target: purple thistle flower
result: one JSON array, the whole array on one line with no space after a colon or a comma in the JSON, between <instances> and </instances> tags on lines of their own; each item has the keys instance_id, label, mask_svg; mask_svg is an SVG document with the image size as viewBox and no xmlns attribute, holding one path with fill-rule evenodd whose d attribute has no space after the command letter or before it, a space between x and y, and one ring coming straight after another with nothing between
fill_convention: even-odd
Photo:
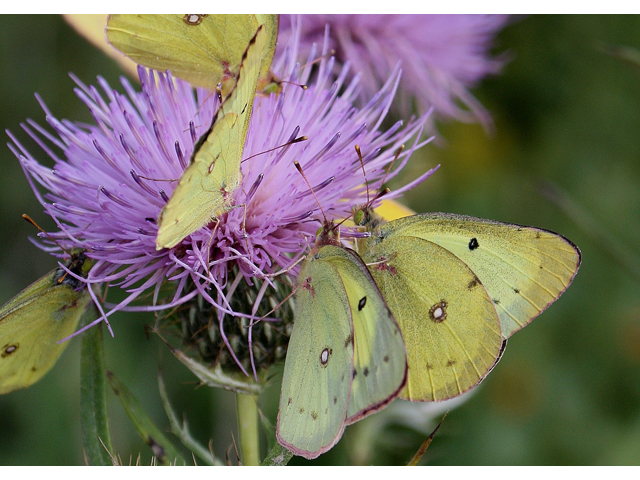
<instances>
[{"instance_id":1,"label":"purple thistle flower","mask_svg":"<svg viewBox=\"0 0 640 480\"><path fill-rule=\"evenodd\" d=\"M340 60L351 63L355 71L361 73L364 93L371 95L380 88L401 60L403 73L397 106L400 112L411 112L415 100L420 111L433 107L439 116L469 122L478 120L486 126L491 124L490 116L468 89L474 86L485 76L498 73L503 63L501 59L490 58L488 52L494 35L508 23L509 15L302 15L300 20L301 26L301 52L306 53L312 43L322 39L328 26L330 38L329 47L335 49ZM285 43L295 19L281 15L279 41Z\"/></svg>"},{"instance_id":2,"label":"purple thistle flower","mask_svg":"<svg viewBox=\"0 0 640 480\"><path fill-rule=\"evenodd\" d=\"M188 162L199 136L206 132L219 101L203 89L194 93L189 84L166 75L139 68L142 91L138 92L123 78L124 95L115 91L101 78L97 79L102 92L75 79L77 96L87 105L95 121L95 126L58 120L43 106L54 135L30 120L21 126L54 161L53 169L41 165L9 131L11 149L19 159L40 203L60 228L51 234L64 248L83 248L96 262L85 281L90 284L107 284L125 289L130 295L104 315L103 319L118 310L149 311L175 307L199 295L216 309L221 335L234 360L246 374L226 336L223 321L228 316L257 320L257 305L275 283L269 276L285 268L294 278L300 266L292 266L307 251L322 220L317 202L292 162L299 161L326 215L331 219L348 217L353 205L367 201L361 166L353 146L361 145L370 190L378 189L396 149L402 144L412 142L388 178L394 177L408 160L413 151L427 142L418 140L428 114L404 126L399 121L386 131L379 130L392 102L401 75L398 68L363 108L353 106L359 91L359 76L346 83L349 67L344 65L334 81L334 58L324 59L317 65L296 65L298 41L294 34L287 49L272 66L278 77L299 84L308 84L308 90L284 82L281 93L256 97L243 156L241 185L232 193L236 207L220 217L219 225L203 227L174 248L155 251L156 220ZM262 282L254 306L245 311L233 308L231 298L240 281L253 287ZM133 306L131 302L148 290L153 290L153 305ZM175 294L169 299L162 298L160 288L166 280L175 281ZM392 198L428 177L428 172L410 184L384 197ZM276 148L301 135L309 137L307 141ZM42 247L59 254L44 238ZM316 48L310 48L309 60L316 58Z\"/></svg>"}]
</instances>

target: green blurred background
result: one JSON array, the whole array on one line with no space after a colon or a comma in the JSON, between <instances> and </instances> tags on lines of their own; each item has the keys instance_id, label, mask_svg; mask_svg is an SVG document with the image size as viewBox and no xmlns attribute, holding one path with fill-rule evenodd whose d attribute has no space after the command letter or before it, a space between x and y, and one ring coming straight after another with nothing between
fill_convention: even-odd
<instances>
[{"instance_id":1,"label":"green blurred background","mask_svg":"<svg viewBox=\"0 0 640 480\"><path fill-rule=\"evenodd\" d=\"M606 44L640 49L640 16L530 16L508 26L496 39L495 53L506 52L510 58L501 75L486 80L473 92L493 116L496 131L488 136L479 125L440 124L441 146L428 145L407 168L405 180L440 162L441 169L404 199L416 211L445 211L546 228L564 234L582 249L583 264L572 286L557 303L511 340L500 364L465 403L450 412L421 463L511 465L640 464L640 222L640 66L604 52ZM66 72L74 72L84 83L94 83L97 75L105 77L114 88L119 88L120 67L77 35L59 16L0 16L0 126L15 133L44 162L48 161L18 126L29 117L44 124L44 115L32 93L38 92L56 117L91 122L88 112L73 93L74 84ZM125 314L112 316L116 338L106 338L106 365L127 384L162 429L168 425L157 391L157 366L161 363L173 405L180 416L184 411L196 437L206 444L212 437L214 451L223 458L236 437L235 396L228 392L196 387L194 376L174 360L157 338L146 339L143 328L153 317ZM0 396L0 465L84 464L79 423L79 341L73 341L53 370L31 388ZM54 260L27 241L37 232L19 217L26 212L45 228L53 228L32 193L16 158L6 147L0 148L0 304L56 266ZM405 464L434 426L433 414L397 400L392 407L349 428L338 446L314 462L320 464L370 463L377 464ZM115 396L108 396L113 445L124 462L151 463L151 452L134 431ZM274 383L263 400L267 413L274 417L279 386ZM563 200L552 201L540 192L543 183L552 184ZM309 463L295 457L291 464Z\"/></svg>"}]
</instances>

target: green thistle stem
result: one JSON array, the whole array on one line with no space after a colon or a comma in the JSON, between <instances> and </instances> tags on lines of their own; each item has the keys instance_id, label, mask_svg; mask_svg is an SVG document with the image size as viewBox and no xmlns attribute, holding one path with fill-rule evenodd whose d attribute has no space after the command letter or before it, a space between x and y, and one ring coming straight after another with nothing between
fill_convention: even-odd
<instances>
[{"instance_id":1,"label":"green thistle stem","mask_svg":"<svg viewBox=\"0 0 640 480\"><path fill-rule=\"evenodd\" d=\"M260 452L259 433L258 424L259 420L258 409L256 399L253 395L237 393L237 410L240 448L243 465L250 466L258 466L260 463Z\"/></svg>"}]
</instances>

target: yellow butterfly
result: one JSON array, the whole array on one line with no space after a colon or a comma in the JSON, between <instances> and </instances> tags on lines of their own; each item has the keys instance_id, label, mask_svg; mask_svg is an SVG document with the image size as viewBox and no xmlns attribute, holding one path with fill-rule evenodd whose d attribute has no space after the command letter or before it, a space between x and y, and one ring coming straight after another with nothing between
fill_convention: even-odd
<instances>
[{"instance_id":1,"label":"yellow butterfly","mask_svg":"<svg viewBox=\"0 0 640 480\"><path fill-rule=\"evenodd\" d=\"M209 130L195 147L191 162L181 177L171 197L159 215L156 245L157 250L174 247L188 236L209 223L222 213L230 209L231 195L241 181L240 165L254 100L261 66L261 61L268 37L265 27L261 26L250 41L242 60L235 87L219 109Z\"/></svg>"},{"instance_id":2,"label":"yellow butterfly","mask_svg":"<svg viewBox=\"0 0 640 480\"><path fill-rule=\"evenodd\" d=\"M22 291L0 309L0 394L27 387L36 382L51 369L66 347L69 342L56 343L72 334L91 299L88 291L82 283L65 272L62 268L57 268ZM92 264L83 253L73 254L68 267L71 271L79 275L86 275Z\"/></svg>"},{"instance_id":3,"label":"yellow butterfly","mask_svg":"<svg viewBox=\"0 0 640 480\"><path fill-rule=\"evenodd\" d=\"M338 442L346 426L380 409L393 400L405 383L407 371L406 356L403 339L397 324L364 263L354 251L340 246L333 224L326 224L309 256L302 265L299 275L295 302L294 325L288 347L283 377L277 428L278 441L297 455L312 459L325 452Z\"/></svg>"},{"instance_id":4,"label":"yellow butterfly","mask_svg":"<svg viewBox=\"0 0 640 480\"><path fill-rule=\"evenodd\" d=\"M259 25L265 25L267 36L259 76L263 78L268 76L275 50L278 30L278 15L231 15L215 14L211 15L189 14L187 15L110 15L107 20L106 35L109 42L116 48L137 63L156 70L170 70L174 76L187 81L193 85L207 88L213 90L221 82L223 99L233 89L244 53Z\"/></svg>"},{"instance_id":5,"label":"yellow butterfly","mask_svg":"<svg viewBox=\"0 0 640 480\"><path fill-rule=\"evenodd\" d=\"M399 397L414 401L438 401L457 396L480 382L493 367L503 352L503 341L542 312L563 293L572 281L580 265L581 257L579 249L565 237L546 230L451 214L419 214L387 222L366 207L355 213L354 221L368 230L372 237L357 240L357 250L365 262L402 330L406 345L409 369L407 383Z\"/></svg>"}]
</instances>

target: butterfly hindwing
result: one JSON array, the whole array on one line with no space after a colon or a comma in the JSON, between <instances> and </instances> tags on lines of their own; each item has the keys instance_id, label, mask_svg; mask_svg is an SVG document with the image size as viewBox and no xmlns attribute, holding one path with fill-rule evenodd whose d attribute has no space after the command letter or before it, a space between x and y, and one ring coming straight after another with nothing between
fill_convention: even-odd
<instances>
[{"instance_id":1,"label":"butterfly hindwing","mask_svg":"<svg viewBox=\"0 0 640 480\"><path fill-rule=\"evenodd\" d=\"M311 459L329 450L340 438L345 426L345 419L350 396L353 364L353 332L350 306L346 291L335 266L318 256L324 252L322 248L318 253L305 261L299 275L295 307L295 323L289 342L282 383L277 431L278 441L296 454Z\"/></svg>"},{"instance_id":2,"label":"butterfly hindwing","mask_svg":"<svg viewBox=\"0 0 640 480\"><path fill-rule=\"evenodd\" d=\"M404 343L398 326L362 260L352 250L333 245L323 245L304 264L299 275L294 328L289 344L283 380L278 421L278 440L295 453L312 459L329 449L339 440L345 426L378 410L395 398L405 382L407 369Z\"/></svg>"}]
</instances>

